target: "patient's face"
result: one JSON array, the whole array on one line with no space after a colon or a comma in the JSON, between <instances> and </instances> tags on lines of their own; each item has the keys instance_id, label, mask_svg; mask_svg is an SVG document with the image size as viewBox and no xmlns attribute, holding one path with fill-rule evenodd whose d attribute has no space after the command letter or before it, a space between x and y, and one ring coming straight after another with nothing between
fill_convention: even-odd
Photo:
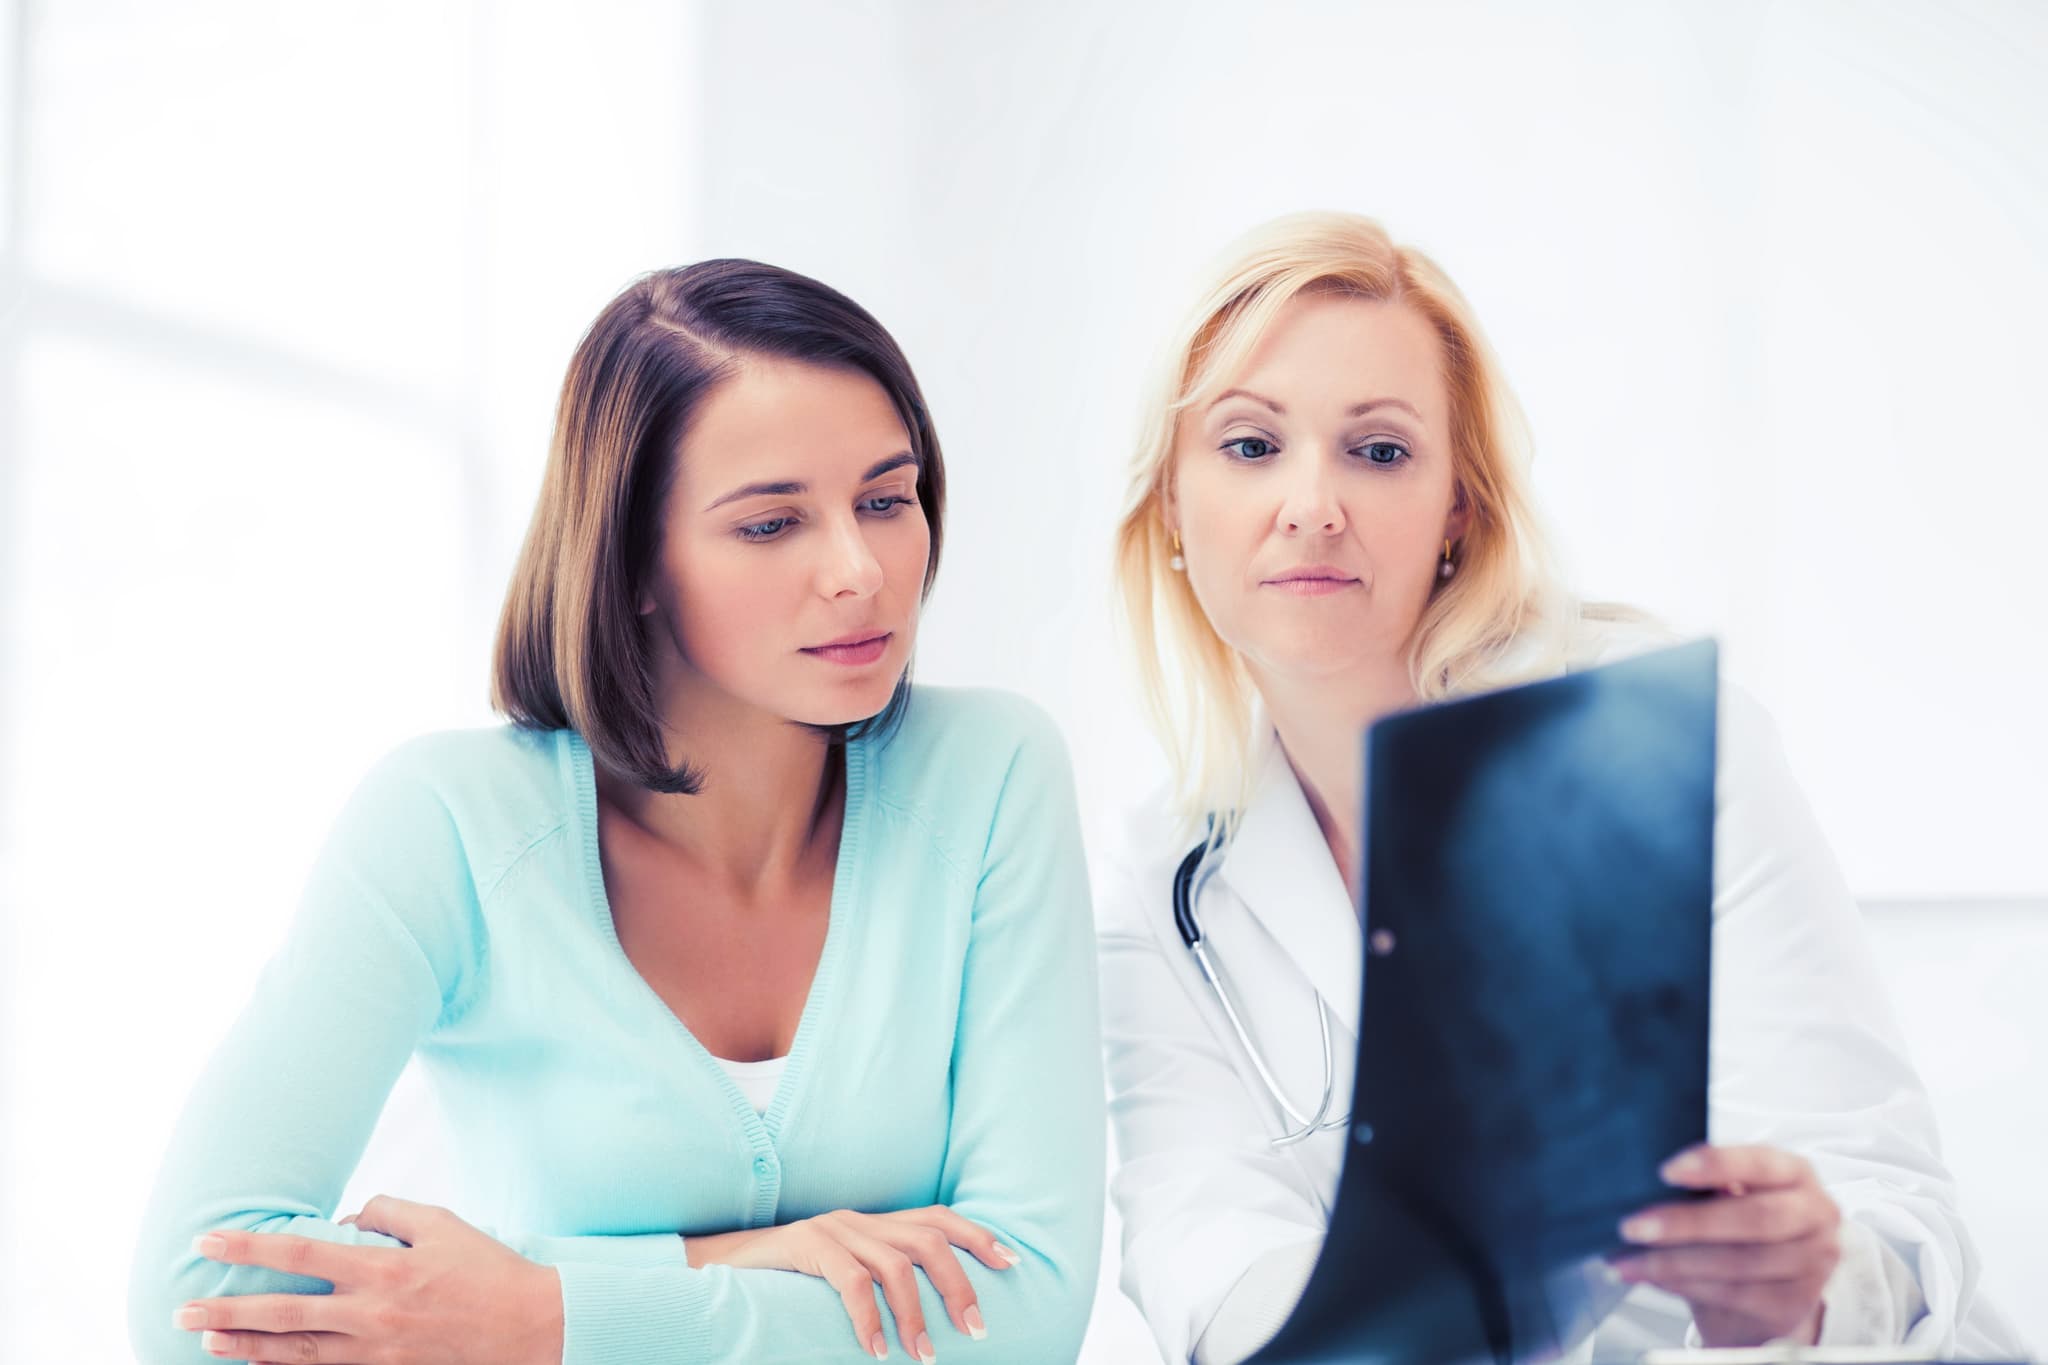
<instances>
[{"instance_id":1,"label":"patient's face","mask_svg":"<svg viewBox=\"0 0 2048 1365\"><path fill-rule=\"evenodd\" d=\"M684 439L663 515L664 538L640 605L674 645L664 657L664 694L710 693L783 719L819 725L850 723L874 715L886 705L911 656L930 546L908 434L884 388L860 371L748 356L702 403Z\"/></svg>"},{"instance_id":2,"label":"patient's face","mask_svg":"<svg viewBox=\"0 0 2048 1365\"><path fill-rule=\"evenodd\" d=\"M1338 681L1363 671L1405 667L1408 645L1436 582L1444 541L1461 535L1464 513L1456 511L1448 402L1438 338L1424 317L1407 306L1329 294L1298 296L1285 308L1217 399L1183 414L1176 436L1169 518L1181 533L1190 585L1218 634L1245 657L1259 683Z\"/></svg>"}]
</instances>

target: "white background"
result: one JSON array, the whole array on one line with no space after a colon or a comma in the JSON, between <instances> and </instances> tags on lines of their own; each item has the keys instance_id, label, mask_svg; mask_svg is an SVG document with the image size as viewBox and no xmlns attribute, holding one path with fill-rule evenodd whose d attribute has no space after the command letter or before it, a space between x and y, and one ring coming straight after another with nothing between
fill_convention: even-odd
<instances>
[{"instance_id":1,"label":"white background","mask_svg":"<svg viewBox=\"0 0 2048 1365\"><path fill-rule=\"evenodd\" d=\"M485 722L486 645L542 466L553 394L580 328L633 273L715 254L751 255L819 275L868 305L904 343L932 399L952 479L947 548L917 667L923 681L998 683L1036 696L1067 726L1092 831L1157 773L1117 656L1106 558L1144 369L1203 261L1243 227L1297 207L1361 209L1438 257L1484 319L1537 432L1537 485L1581 588L1722 636L1734 671L1766 700L1860 897L1943 1118L1992 1284L2036 1340L2048 1341L2038 1137L2048 1116L2048 1013L2034 984L2048 951L2048 720L2040 527L2048 477L2040 404L2048 358L2048 10L2022 3L1124 4L504 4L198 5L0 0L0 991L0 1357L125 1360L120 1290L136 1214L182 1094L275 941L326 821L373 757L419 730ZM1128 1360L1144 1339L1128 1303L1104 1294L1089 1357ZM433 1182L380 1141L364 1174Z\"/></svg>"}]
</instances>

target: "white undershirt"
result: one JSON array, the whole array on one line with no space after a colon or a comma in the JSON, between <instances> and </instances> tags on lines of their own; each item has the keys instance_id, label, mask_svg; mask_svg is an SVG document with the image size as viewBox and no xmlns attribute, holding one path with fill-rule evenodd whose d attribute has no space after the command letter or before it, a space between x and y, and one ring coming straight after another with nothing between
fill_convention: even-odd
<instances>
[{"instance_id":1,"label":"white undershirt","mask_svg":"<svg viewBox=\"0 0 2048 1365\"><path fill-rule=\"evenodd\" d=\"M713 1058L733 1079L756 1113L764 1113L771 1102L778 1086L787 1061L786 1056L751 1062L742 1062L719 1058Z\"/></svg>"}]
</instances>

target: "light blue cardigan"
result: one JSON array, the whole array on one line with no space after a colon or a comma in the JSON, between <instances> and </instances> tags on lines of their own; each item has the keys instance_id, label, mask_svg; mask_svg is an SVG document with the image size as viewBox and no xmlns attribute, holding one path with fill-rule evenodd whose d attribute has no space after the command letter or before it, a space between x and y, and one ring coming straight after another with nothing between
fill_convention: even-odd
<instances>
[{"instance_id":1,"label":"light blue cardigan","mask_svg":"<svg viewBox=\"0 0 2048 1365\"><path fill-rule=\"evenodd\" d=\"M190 1297L330 1289L326 1282L209 1263L190 1250L195 1234L224 1226L390 1246L390 1239L329 1221L396 1077L416 1053L445 1108L477 1204L455 1210L561 1275L566 1365L865 1360L837 1293L823 1281L789 1272L688 1267L681 1236L782 1223L841 1208L880 1212L939 1203L993 1229L1023 1264L998 1272L961 1253L990 1333L981 1343L959 1335L921 1274L929 1330L942 1359L1040 1364L1076 1357L1096 1285L1103 1199L1105 1132L1091 915L1070 770L1056 728L1042 712L1004 693L917 688L895 733L847 745L845 814L825 945L778 1092L761 1115L630 965L613 930L600 869L592 756L576 733L498 729L429 735L381 762L350 801L316 867L289 936L186 1106L141 1229L130 1293L131 1338L145 1365L212 1360L170 1317Z\"/></svg>"}]
</instances>

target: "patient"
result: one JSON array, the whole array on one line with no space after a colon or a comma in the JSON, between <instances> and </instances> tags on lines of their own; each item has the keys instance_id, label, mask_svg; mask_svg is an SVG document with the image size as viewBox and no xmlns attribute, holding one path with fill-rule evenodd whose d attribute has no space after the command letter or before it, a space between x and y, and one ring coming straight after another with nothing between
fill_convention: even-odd
<instances>
[{"instance_id":1,"label":"patient","mask_svg":"<svg viewBox=\"0 0 2048 1365\"><path fill-rule=\"evenodd\" d=\"M1090 1312L1103 1209L1103 1105L1088 891L1067 761L1053 725L1027 703L997 692L910 689L908 666L941 541L942 457L916 380L891 336L864 310L814 279L728 259L647 275L610 303L581 341L566 377L539 503L502 612L493 698L511 724L413 740L376 765L339 817L279 952L185 1108L143 1223L131 1281L131 1337L142 1361L487 1362L491 1365L884 1358L892 1345L925 1362L973 1338L980 1363L1073 1359ZM379 1196L353 1218L329 1221L396 1076L414 1055L441 1094L486 1232L452 1212Z\"/></svg>"}]
</instances>

